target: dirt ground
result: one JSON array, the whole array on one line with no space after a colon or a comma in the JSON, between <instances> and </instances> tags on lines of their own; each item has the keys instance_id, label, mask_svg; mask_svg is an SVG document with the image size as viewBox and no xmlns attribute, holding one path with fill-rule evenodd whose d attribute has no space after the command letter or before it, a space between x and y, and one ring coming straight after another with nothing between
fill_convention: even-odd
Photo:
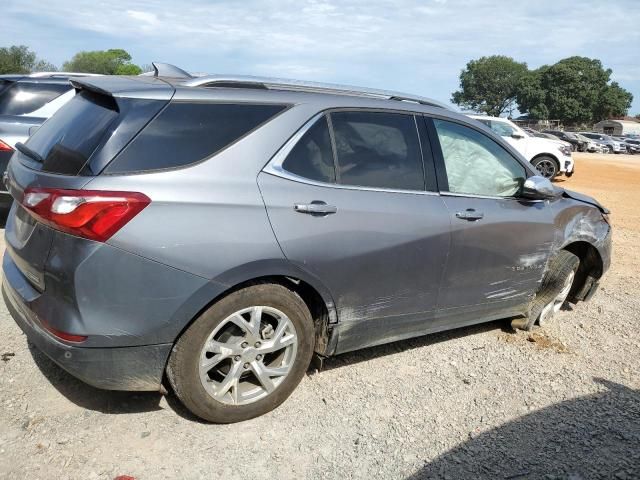
<instances>
[{"instance_id":1,"label":"dirt ground","mask_svg":"<svg viewBox=\"0 0 640 480\"><path fill-rule=\"evenodd\" d=\"M108 479L127 474L139 479L173 478L270 479L311 478L315 479L372 478L407 479L445 478L537 479L640 478L640 278L640 157L576 154L577 174L560 184L595 196L611 210L615 230L613 265L595 298L555 317L550 324L531 333L513 333L498 322L364 350L330 360L325 371L308 375L287 402L272 413L241 424L219 426L201 423L188 414L172 396L98 391L75 380L38 352L31 349L2 304L0 309L0 479Z\"/></svg>"}]
</instances>

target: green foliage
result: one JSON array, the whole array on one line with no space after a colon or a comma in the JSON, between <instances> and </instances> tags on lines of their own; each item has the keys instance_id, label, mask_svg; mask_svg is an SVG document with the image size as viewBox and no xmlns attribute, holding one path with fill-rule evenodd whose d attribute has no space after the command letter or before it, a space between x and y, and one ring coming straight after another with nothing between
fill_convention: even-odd
<instances>
[{"instance_id":1,"label":"green foliage","mask_svg":"<svg viewBox=\"0 0 640 480\"><path fill-rule=\"evenodd\" d=\"M600 120L615 117L622 117L626 115L630 107L633 100L633 95L624 89L616 82L613 82L607 86L602 95L596 111L595 119Z\"/></svg>"},{"instance_id":2,"label":"green foliage","mask_svg":"<svg viewBox=\"0 0 640 480\"><path fill-rule=\"evenodd\" d=\"M57 67L46 61L38 59L35 53L30 50L26 45L14 46L0 48L0 74L25 74L38 71L56 71Z\"/></svg>"},{"instance_id":3,"label":"green foliage","mask_svg":"<svg viewBox=\"0 0 640 480\"><path fill-rule=\"evenodd\" d=\"M131 57L129 53L122 49L112 49L103 51L83 51L78 53L69 61L64 63L63 70L70 72L95 73L110 75L136 75L142 72L141 68L131 62Z\"/></svg>"},{"instance_id":4,"label":"green foliage","mask_svg":"<svg viewBox=\"0 0 640 480\"><path fill-rule=\"evenodd\" d=\"M465 108L495 116L512 110L521 84L527 75L528 71L526 63L519 63L510 57L502 56L491 56L469 61L460 75L460 90L453 93L452 102Z\"/></svg>"},{"instance_id":5,"label":"green foliage","mask_svg":"<svg viewBox=\"0 0 640 480\"><path fill-rule=\"evenodd\" d=\"M558 119L567 124L592 123L614 116L624 116L629 109L633 98L631 94L622 88L615 82L609 84L611 69L604 69L600 60L583 57L571 57L562 60L551 66L544 66L531 72L523 82L517 96L517 101L520 111L527 112L532 118L547 119Z\"/></svg>"}]
</instances>

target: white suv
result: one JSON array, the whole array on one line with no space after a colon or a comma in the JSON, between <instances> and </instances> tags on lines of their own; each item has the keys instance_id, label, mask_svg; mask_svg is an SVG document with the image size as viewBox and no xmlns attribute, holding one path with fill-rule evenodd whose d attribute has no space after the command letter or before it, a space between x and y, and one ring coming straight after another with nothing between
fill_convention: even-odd
<instances>
[{"instance_id":1,"label":"white suv","mask_svg":"<svg viewBox=\"0 0 640 480\"><path fill-rule=\"evenodd\" d=\"M501 136L515 148L534 166L539 170L542 175L548 178L552 178L560 174L570 177L574 171L574 162L572 158L571 146L566 142L532 136L522 129L507 119L480 115L468 115L487 126L497 134Z\"/></svg>"}]
</instances>

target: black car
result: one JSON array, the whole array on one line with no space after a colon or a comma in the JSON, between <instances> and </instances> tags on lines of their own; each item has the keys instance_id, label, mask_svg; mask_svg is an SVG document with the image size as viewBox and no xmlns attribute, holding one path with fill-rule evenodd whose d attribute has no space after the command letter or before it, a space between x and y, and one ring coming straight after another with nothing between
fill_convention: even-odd
<instances>
[{"instance_id":1,"label":"black car","mask_svg":"<svg viewBox=\"0 0 640 480\"><path fill-rule=\"evenodd\" d=\"M564 141L571 143L573 151L578 151L582 152L586 150L587 143L581 140L575 135L572 133L559 130L544 130L543 132L553 135L558 138Z\"/></svg>"}]
</instances>

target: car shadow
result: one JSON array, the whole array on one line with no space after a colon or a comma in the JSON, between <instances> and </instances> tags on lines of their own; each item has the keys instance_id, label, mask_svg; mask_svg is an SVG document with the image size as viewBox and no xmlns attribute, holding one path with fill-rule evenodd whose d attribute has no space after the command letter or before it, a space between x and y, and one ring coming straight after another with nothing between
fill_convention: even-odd
<instances>
[{"instance_id":1,"label":"car shadow","mask_svg":"<svg viewBox=\"0 0 640 480\"><path fill-rule=\"evenodd\" d=\"M36 348L33 344L29 343L28 348L35 363L42 373L56 390L63 395L70 401L83 408L108 414L127 414L147 412L161 410L160 403L162 396L159 392L128 392L103 390L95 388L75 378L56 364Z\"/></svg>"},{"instance_id":2,"label":"car shadow","mask_svg":"<svg viewBox=\"0 0 640 480\"><path fill-rule=\"evenodd\" d=\"M29 342L28 347L36 365L57 391L79 407L107 414L131 414L163 410L160 405L163 395L159 392L128 392L97 389L77 379L60 367ZM508 321L501 320L443 332L417 337L347 353L325 359L320 370L312 364L307 374L320 374L325 370L330 370L409 350L436 344L445 341L475 335L494 330L501 329L506 332L513 332L509 326ZM182 405L165 380L164 385L168 391L165 397L167 404L178 415L187 420L200 423L207 423L194 415Z\"/></svg>"},{"instance_id":3,"label":"car shadow","mask_svg":"<svg viewBox=\"0 0 640 480\"><path fill-rule=\"evenodd\" d=\"M573 479L608 478L625 479L640 478L640 391L606 380L594 378L602 388L601 392L558 403L526 415L499 427L475 435L471 432L468 440L427 464L406 480L441 479Z\"/></svg>"}]
</instances>

